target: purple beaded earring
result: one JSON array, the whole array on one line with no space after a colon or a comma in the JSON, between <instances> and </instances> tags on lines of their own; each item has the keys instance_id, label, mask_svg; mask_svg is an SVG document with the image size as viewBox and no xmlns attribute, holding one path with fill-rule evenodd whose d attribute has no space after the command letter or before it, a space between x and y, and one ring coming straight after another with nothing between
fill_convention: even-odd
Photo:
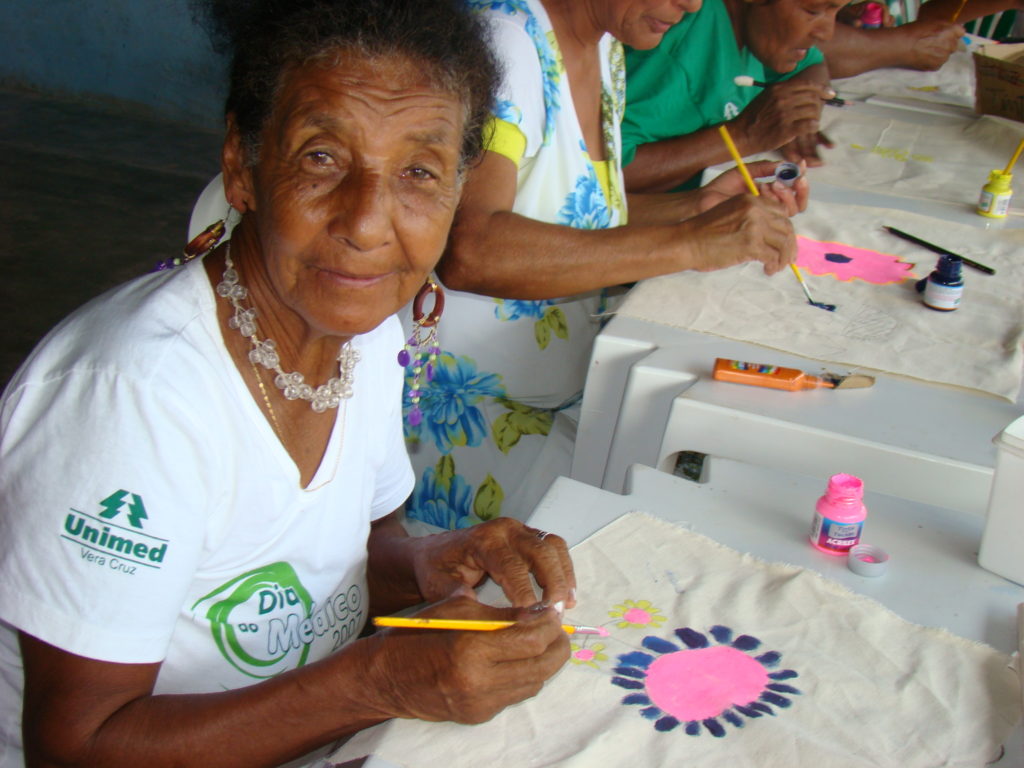
<instances>
[{"instance_id":1,"label":"purple beaded earring","mask_svg":"<svg viewBox=\"0 0 1024 768\"><path fill-rule=\"evenodd\" d=\"M437 326L444 308L444 294L439 284L429 277L415 297L412 310L413 330L404 347L399 352L397 358L399 365L408 370L411 364L412 380L408 393L412 406L407 416L409 426L418 426L422 420L422 412L419 406L424 384L433 379L435 362L439 353ZM434 304L429 314L424 314L423 305L427 296L433 294Z\"/></svg>"}]
</instances>

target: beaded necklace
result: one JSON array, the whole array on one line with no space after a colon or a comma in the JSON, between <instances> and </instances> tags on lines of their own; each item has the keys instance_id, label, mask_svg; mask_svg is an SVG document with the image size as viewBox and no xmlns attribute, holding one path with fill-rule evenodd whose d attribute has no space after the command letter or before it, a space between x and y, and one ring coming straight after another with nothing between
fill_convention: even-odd
<instances>
[{"instance_id":1,"label":"beaded necklace","mask_svg":"<svg viewBox=\"0 0 1024 768\"><path fill-rule=\"evenodd\" d=\"M216 287L216 294L229 300L234 308L234 315L228 319L228 325L249 339L252 346L248 356L250 362L276 372L274 383L288 400L302 399L309 402L313 411L320 413L328 409L337 408L342 400L350 398L353 392L354 368L360 357L359 351L353 348L350 340L341 345L337 358L339 365L339 376L330 378L326 383L315 388L305 383L303 374L296 372L287 372L282 369L275 342L271 339L259 340L256 323L257 311L254 307L245 308L241 302L247 298L248 290L238 282L238 274L234 267L228 242L225 257L225 269L221 281ZM264 393L269 408L269 400Z\"/></svg>"}]
</instances>

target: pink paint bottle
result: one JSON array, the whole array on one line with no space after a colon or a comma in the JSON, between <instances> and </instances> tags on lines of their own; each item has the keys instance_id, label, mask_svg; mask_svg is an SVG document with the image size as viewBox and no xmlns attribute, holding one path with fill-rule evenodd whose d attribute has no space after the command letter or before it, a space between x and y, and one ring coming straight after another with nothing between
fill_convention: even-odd
<instances>
[{"instance_id":1,"label":"pink paint bottle","mask_svg":"<svg viewBox=\"0 0 1024 768\"><path fill-rule=\"evenodd\" d=\"M862 500L863 496L863 482L857 477L847 474L837 474L830 477L826 491L818 500L810 537L811 544L823 552L836 555L846 555L851 548L859 543L863 525L867 512Z\"/></svg>"}]
</instances>

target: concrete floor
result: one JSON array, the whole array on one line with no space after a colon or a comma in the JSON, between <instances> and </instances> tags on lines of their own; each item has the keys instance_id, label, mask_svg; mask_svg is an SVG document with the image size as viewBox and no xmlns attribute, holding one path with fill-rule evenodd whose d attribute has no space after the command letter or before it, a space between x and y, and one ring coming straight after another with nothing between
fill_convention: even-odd
<instances>
[{"instance_id":1,"label":"concrete floor","mask_svg":"<svg viewBox=\"0 0 1024 768\"><path fill-rule=\"evenodd\" d=\"M157 119L144 112L121 105L71 100L0 89L0 342L0 386L4 386L20 363L44 333L71 310L109 288L150 269L160 260L176 254L184 245L193 201L219 168L220 134Z\"/></svg>"}]
</instances>

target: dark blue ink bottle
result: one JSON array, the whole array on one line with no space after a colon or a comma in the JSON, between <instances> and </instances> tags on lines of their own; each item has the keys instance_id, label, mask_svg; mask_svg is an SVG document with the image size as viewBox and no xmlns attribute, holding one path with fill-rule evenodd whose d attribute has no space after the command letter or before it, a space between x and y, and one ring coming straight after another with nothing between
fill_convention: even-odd
<instances>
[{"instance_id":1,"label":"dark blue ink bottle","mask_svg":"<svg viewBox=\"0 0 1024 768\"><path fill-rule=\"evenodd\" d=\"M950 311L958 309L963 292L962 263L961 257L943 254L939 257L935 270L926 278L919 281L915 286L918 292L923 293L923 303L930 308L941 311Z\"/></svg>"}]
</instances>

